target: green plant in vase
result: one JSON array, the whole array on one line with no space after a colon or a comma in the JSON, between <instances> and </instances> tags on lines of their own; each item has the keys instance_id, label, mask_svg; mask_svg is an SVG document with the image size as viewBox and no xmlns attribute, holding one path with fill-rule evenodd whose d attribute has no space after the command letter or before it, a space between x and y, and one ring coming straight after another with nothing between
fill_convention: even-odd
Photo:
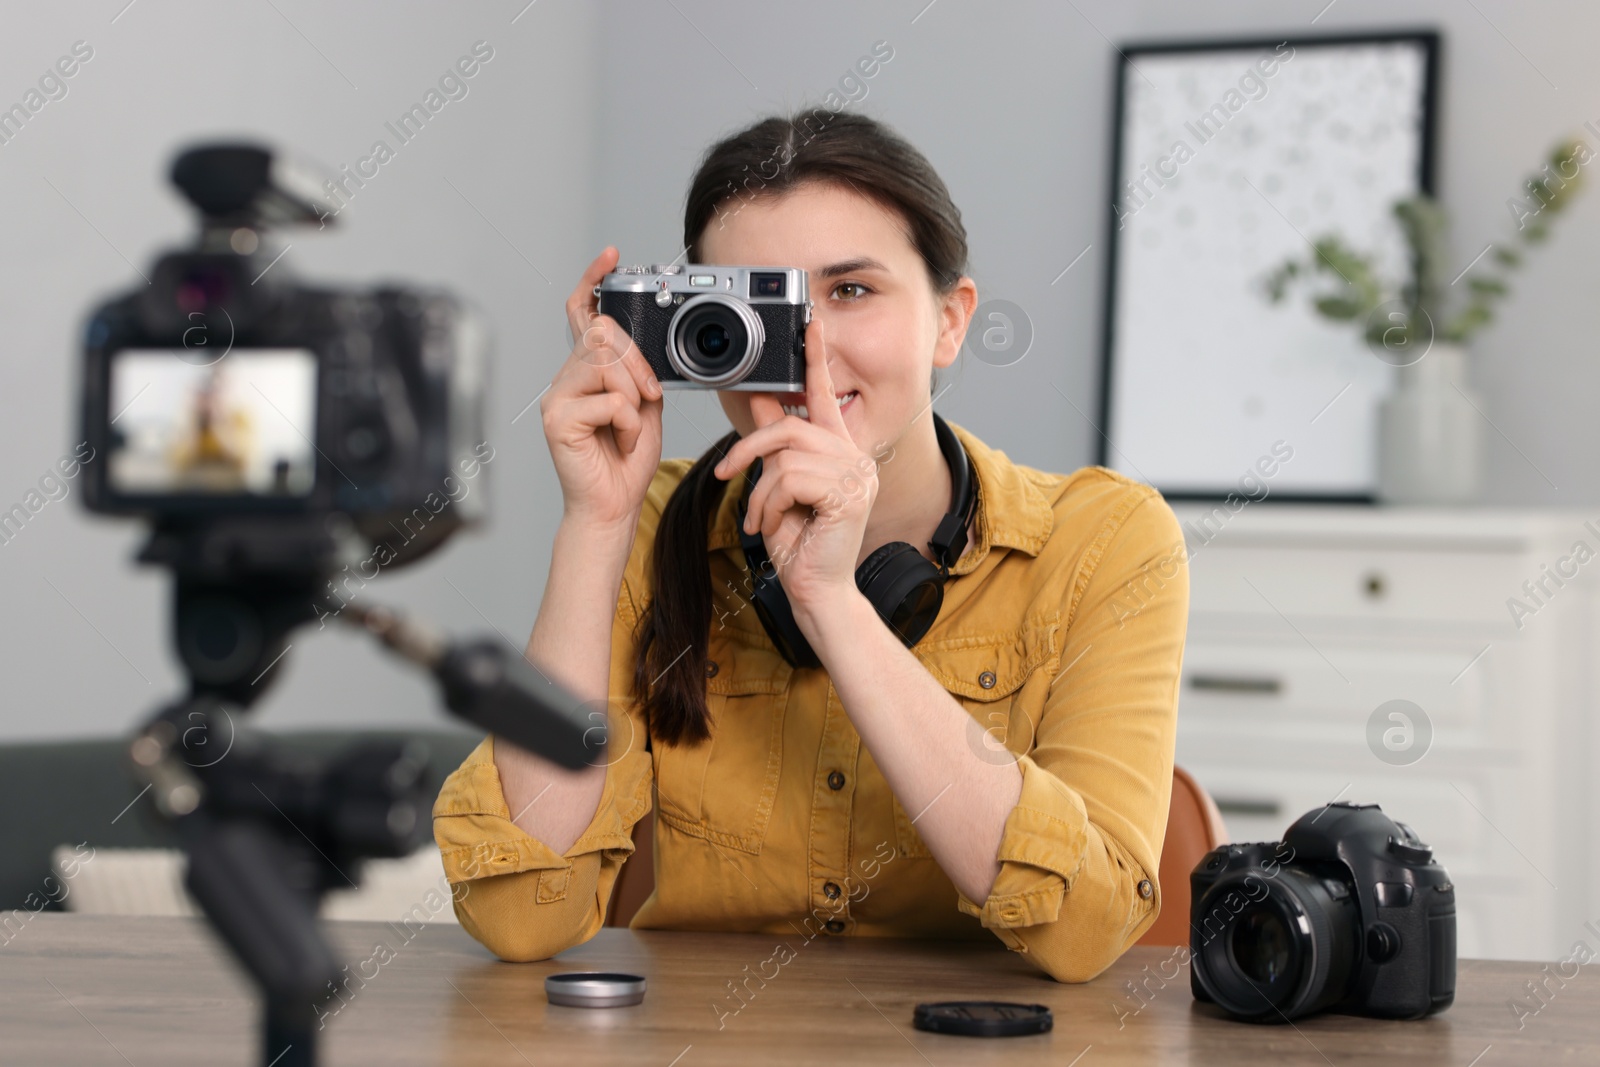
<instances>
[{"instance_id":1,"label":"green plant in vase","mask_svg":"<svg viewBox=\"0 0 1600 1067\"><path fill-rule=\"evenodd\" d=\"M1451 278L1447 250L1448 214L1435 198L1423 194L1398 201L1392 208L1406 245L1406 273L1398 280L1379 276L1372 255L1356 251L1336 234L1315 240L1311 258L1290 258L1268 274L1263 287L1272 303L1281 303L1294 285L1312 285L1311 307L1326 320L1357 323L1369 350L1399 370L1395 389L1379 404L1377 432L1378 497L1386 503L1456 504L1469 502L1477 496L1483 413L1466 384L1464 343L1493 320L1496 304L1510 295L1509 277L1523 264L1526 251L1548 240L1552 223L1583 187L1582 167L1596 157L1585 143L1574 139L1556 144L1542 170L1524 180L1525 196L1507 200L1517 229L1509 240L1492 246L1465 270Z\"/></svg>"},{"instance_id":2,"label":"green plant in vase","mask_svg":"<svg viewBox=\"0 0 1600 1067\"><path fill-rule=\"evenodd\" d=\"M1269 274L1264 287L1273 304L1284 301L1292 284L1320 276L1335 283L1331 289L1312 296L1312 308L1331 321L1361 321L1365 340L1380 354L1395 353L1385 361L1405 366L1404 352L1419 357L1434 339L1461 345L1492 320L1494 303L1510 294L1509 277L1524 261L1524 251L1547 240L1552 221L1566 208L1583 184L1582 167L1595 156L1582 141L1568 140L1554 147L1543 170L1525 179L1526 198L1507 201L1518 227L1510 242L1490 247L1488 268L1473 271L1467 280L1465 300L1449 308L1453 281L1444 280L1448 271L1446 244L1448 221L1446 210L1431 196L1421 195L1397 201L1392 208L1406 242L1408 272L1400 281L1378 277L1372 256L1352 250L1338 235L1327 235L1314 242L1314 257L1289 259Z\"/></svg>"}]
</instances>

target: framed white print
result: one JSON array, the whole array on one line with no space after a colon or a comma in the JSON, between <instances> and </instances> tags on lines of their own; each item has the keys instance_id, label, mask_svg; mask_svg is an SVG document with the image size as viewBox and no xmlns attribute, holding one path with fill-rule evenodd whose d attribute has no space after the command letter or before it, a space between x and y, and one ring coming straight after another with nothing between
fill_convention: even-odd
<instances>
[{"instance_id":1,"label":"framed white print","mask_svg":"<svg viewBox=\"0 0 1600 1067\"><path fill-rule=\"evenodd\" d=\"M1391 206L1405 197L1432 191L1438 37L1431 31L1374 35L1133 45L1122 48L1116 82L1103 358L1099 462L1150 483L1170 498L1211 499L1238 492L1242 475L1271 467L1270 494L1274 499L1372 501L1376 489L1376 407L1393 383L1394 367L1372 355L1354 323L1327 323L1303 299L1269 303L1263 279L1284 260L1312 256L1311 242L1332 233L1373 254L1380 274L1403 275L1406 249Z\"/></svg>"}]
</instances>

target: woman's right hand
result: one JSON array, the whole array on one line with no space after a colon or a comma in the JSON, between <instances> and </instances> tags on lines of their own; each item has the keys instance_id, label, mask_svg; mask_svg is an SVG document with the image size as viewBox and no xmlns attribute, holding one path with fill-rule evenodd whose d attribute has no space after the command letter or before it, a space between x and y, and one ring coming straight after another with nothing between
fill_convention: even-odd
<instances>
[{"instance_id":1,"label":"woman's right hand","mask_svg":"<svg viewBox=\"0 0 1600 1067\"><path fill-rule=\"evenodd\" d=\"M588 267L565 305L575 347L539 402L544 430L563 493L564 518L600 526L623 524L636 514L659 464L662 447L663 392L654 372L627 332L612 317L598 314L594 286L617 265L618 250L609 245Z\"/></svg>"}]
</instances>

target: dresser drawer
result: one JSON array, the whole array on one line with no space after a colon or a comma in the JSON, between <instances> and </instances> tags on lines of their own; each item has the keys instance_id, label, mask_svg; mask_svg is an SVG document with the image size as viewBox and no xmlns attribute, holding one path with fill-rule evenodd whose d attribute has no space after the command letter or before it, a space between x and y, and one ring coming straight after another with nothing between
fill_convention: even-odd
<instances>
[{"instance_id":1,"label":"dresser drawer","mask_svg":"<svg viewBox=\"0 0 1600 1067\"><path fill-rule=\"evenodd\" d=\"M1524 572L1529 565L1524 555L1481 551L1424 551L1409 549L1311 548L1294 546L1209 544L1193 548L1189 564L1192 610L1198 615L1209 612L1312 618L1319 617L1361 620L1430 620L1449 623L1487 624L1510 635L1516 630L1506 605L1507 598L1522 595L1521 583L1538 574Z\"/></svg>"},{"instance_id":2,"label":"dresser drawer","mask_svg":"<svg viewBox=\"0 0 1600 1067\"><path fill-rule=\"evenodd\" d=\"M1381 704L1398 699L1413 702L1425 712L1435 731L1446 731L1459 743L1486 743L1493 728L1489 715L1500 674L1517 650L1513 647L1493 647L1485 654L1482 644L1448 640L1428 645L1393 642L1384 645L1319 635L1307 641L1291 632L1269 639L1216 638L1192 629L1184 652L1179 729L1230 730L1257 737L1276 735L1309 741L1335 734L1339 740L1357 742L1363 737L1366 721Z\"/></svg>"}]
</instances>

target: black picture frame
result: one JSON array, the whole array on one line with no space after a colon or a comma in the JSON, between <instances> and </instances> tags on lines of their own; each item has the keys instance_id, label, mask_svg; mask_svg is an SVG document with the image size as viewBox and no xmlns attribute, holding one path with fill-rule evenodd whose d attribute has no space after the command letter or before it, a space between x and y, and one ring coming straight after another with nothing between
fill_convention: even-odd
<instances>
[{"instance_id":1,"label":"black picture frame","mask_svg":"<svg viewBox=\"0 0 1600 1067\"><path fill-rule=\"evenodd\" d=\"M1124 179L1122 155L1128 111L1126 93L1129 74L1141 56L1271 49L1286 43L1297 50L1398 43L1416 44L1424 56L1421 92L1421 122L1417 182L1418 191L1432 196L1436 191L1435 177L1442 47L1440 31L1432 27L1329 34L1156 40L1127 43L1116 47L1118 59L1113 65L1113 105L1110 135L1109 194L1105 225L1106 265L1102 300L1099 418L1096 464L1115 468L1112 452L1116 452L1114 406L1120 221L1117 209ZM1275 490L1262 499L1290 503L1376 503L1375 484L1372 492L1328 493ZM1173 489L1155 485L1169 501L1213 501L1225 499L1237 490L1220 486L1215 490Z\"/></svg>"}]
</instances>

